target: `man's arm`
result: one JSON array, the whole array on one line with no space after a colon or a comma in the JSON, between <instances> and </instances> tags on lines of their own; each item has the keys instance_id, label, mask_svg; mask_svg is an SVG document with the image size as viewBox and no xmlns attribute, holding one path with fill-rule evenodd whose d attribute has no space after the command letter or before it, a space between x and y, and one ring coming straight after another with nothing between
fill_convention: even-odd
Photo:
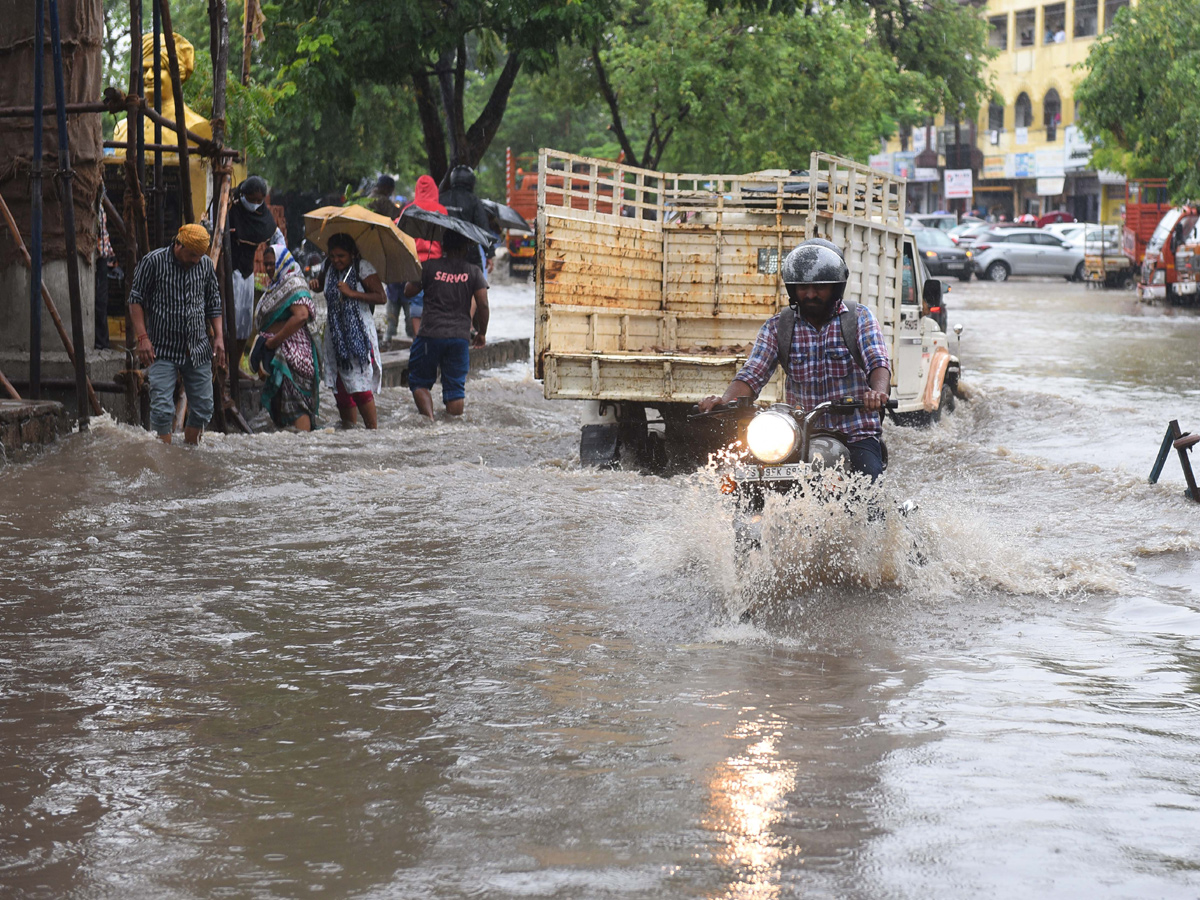
<instances>
[{"instance_id":1,"label":"man's arm","mask_svg":"<svg viewBox=\"0 0 1200 900\"><path fill-rule=\"evenodd\" d=\"M143 259L136 267L128 301L129 310L134 330L137 360L143 367L154 361L156 354L147 330L143 306L152 296L154 281L151 271L152 262Z\"/></svg>"},{"instance_id":2,"label":"man's arm","mask_svg":"<svg viewBox=\"0 0 1200 900\"><path fill-rule=\"evenodd\" d=\"M481 347L486 344L486 333L490 318L490 312L488 302L488 291L486 287L475 290L473 297L475 306L472 320L472 324L476 332L474 346Z\"/></svg>"},{"instance_id":3,"label":"man's arm","mask_svg":"<svg viewBox=\"0 0 1200 900\"><path fill-rule=\"evenodd\" d=\"M886 342L876 319L869 309L860 304L857 333L861 357L868 372L868 388L862 399L865 407L869 410L882 410L890 397L891 370Z\"/></svg>"},{"instance_id":4,"label":"man's arm","mask_svg":"<svg viewBox=\"0 0 1200 900\"><path fill-rule=\"evenodd\" d=\"M405 283L404 288L404 293L406 297L414 297L421 291L422 287L421 282L410 281Z\"/></svg>"},{"instance_id":5,"label":"man's arm","mask_svg":"<svg viewBox=\"0 0 1200 900\"><path fill-rule=\"evenodd\" d=\"M207 317L213 330L213 348L214 358L217 368L223 370L227 367L226 351L224 342L223 327L222 304L215 269L207 258L199 263L208 265L208 277L205 282L205 309Z\"/></svg>"}]
</instances>

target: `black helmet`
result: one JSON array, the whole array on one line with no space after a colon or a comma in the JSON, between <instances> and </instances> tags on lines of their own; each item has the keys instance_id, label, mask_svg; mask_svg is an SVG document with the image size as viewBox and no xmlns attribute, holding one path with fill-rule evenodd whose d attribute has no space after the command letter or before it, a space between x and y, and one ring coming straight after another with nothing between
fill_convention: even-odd
<instances>
[{"instance_id":1,"label":"black helmet","mask_svg":"<svg viewBox=\"0 0 1200 900\"><path fill-rule=\"evenodd\" d=\"M474 171L471 167L464 165L458 165L453 168L450 174L449 185L451 189L465 189L469 191L473 191L476 183L476 177Z\"/></svg>"},{"instance_id":2,"label":"black helmet","mask_svg":"<svg viewBox=\"0 0 1200 900\"><path fill-rule=\"evenodd\" d=\"M815 238L804 241L787 255L781 268L782 278L790 298L795 302L795 286L807 284L835 284L834 301L841 300L850 272L838 247L825 239Z\"/></svg>"}]
</instances>

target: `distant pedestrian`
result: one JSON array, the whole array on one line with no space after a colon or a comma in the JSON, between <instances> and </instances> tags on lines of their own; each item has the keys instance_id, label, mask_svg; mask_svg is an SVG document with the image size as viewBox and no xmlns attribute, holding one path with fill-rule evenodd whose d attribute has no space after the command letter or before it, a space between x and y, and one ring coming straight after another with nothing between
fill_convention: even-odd
<instances>
[{"instance_id":1,"label":"distant pedestrian","mask_svg":"<svg viewBox=\"0 0 1200 900\"><path fill-rule=\"evenodd\" d=\"M390 175L380 174L374 187L368 196L367 208L394 221L400 214L400 208L394 199L395 191L395 180Z\"/></svg>"},{"instance_id":2,"label":"distant pedestrian","mask_svg":"<svg viewBox=\"0 0 1200 900\"><path fill-rule=\"evenodd\" d=\"M478 226L488 232L490 227L486 210L475 194L476 176L472 168L465 165L458 165L451 170L449 178L449 188L441 192L439 199L450 215ZM489 241L488 246L474 245L479 247L481 265L490 273L494 265L494 249Z\"/></svg>"},{"instance_id":3,"label":"distant pedestrian","mask_svg":"<svg viewBox=\"0 0 1200 900\"><path fill-rule=\"evenodd\" d=\"M447 208L440 203L436 182L430 175L422 175L416 182L414 201L404 207L415 206L427 210L447 214ZM406 330L410 338L418 334L423 313L423 292L419 292L408 300ZM442 257L442 248L440 242L426 239L416 239L418 258L421 263ZM393 324L391 296L389 292L388 328L390 336L398 326L398 310Z\"/></svg>"},{"instance_id":4,"label":"distant pedestrian","mask_svg":"<svg viewBox=\"0 0 1200 900\"><path fill-rule=\"evenodd\" d=\"M149 252L136 267L128 303L136 340L136 352L139 363L147 367L151 426L165 443L170 443L175 410L174 397L177 378L182 377L188 406L184 433L187 444L198 444L203 429L213 415L212 363L215 357L218 369L226 366L221 300L214 265L207 255L211 239L203 225L191 224L181 227L172 245ZM210 343L207 326L212 328L213 337Z\"/></svg>"},{"instance_id":5,"label":"distant pedestrian","mask_svg":"<svg viewBox=\"0 0 1200 900\"><path fill-rule=\"evenodd\" d=\"M322 290L328 308L322 357L325 365L324 380L333 389L343 428L353 427L357 420L357 411L361 409L364 426L370 430L378 427L374 395L382 386L382 372L378 336L375 326L372 307L386 302L386 295L380 277L372 264L360 256L356 242L348 234L340 232L330 236L323 283L314 279L310 284L312 291Z\"/></svg>"},{"instance_id":6,"label":"distant pedestrian","mask_svg":"<svg viewBox=\"0 0 1200 900\"><path fill-rule=\"evenodd\" d=\"M446 230L442 239L443 256L422 263L422 282L409 282L404 290L411 297L423 291L425 310L420 329L410 350L408 379L418 411L431 421L434 416L432 390L440 369L443 401L448 415L462 415L465 405L465 383L469 366L469 352L474 327L474 346L484 347L489 319L487 280L481 268L473 263L477 245L458 233Z\"/></svg>"},{"instance_id":7,"label":"distant pedestrian","mask_svg":"<svg viewBox=\"0 0 1200 900\"><path fill-rule=\"evenodd\" d=\"M309 324L315 318L315 304L301 267L281 241L264 251L264 265L271 280L258 303L255 316L258 336L251 358L252 368L266 380L261 401L277 427L293 427L300 431L311 431L319 411L320 362Z\"/></svg>"},{"instance_id":8,"label":"distant pedestrian","mask_svg":"<svg viewBox=\"0 0 1200 900\"><path fill-rule=\"evenodd\" d=\"M233 334L237 359L241 361L246 342L252 332L252 323L255 295L254 268L258 247L268 242L282 241L283 237L266 202L269 189L266 180L253 174L246 179L236 188L234 201L230 208L228 218L230 233L235 315Z\"/></svg>"}]
</instances>

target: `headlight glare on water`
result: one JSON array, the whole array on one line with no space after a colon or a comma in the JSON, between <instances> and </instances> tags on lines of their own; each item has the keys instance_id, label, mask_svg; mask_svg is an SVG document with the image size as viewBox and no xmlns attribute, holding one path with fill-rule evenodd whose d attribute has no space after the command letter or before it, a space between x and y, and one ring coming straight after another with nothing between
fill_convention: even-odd
<instances>
[{"instance_id":1,"label":"headlight glare on water","mask_svg":"<svg viewBox=\"0 0 1200 900\"><path fill-rule=\"evenodd\" d=\"M747 427L747 443L751 452L759 461L769 464L777 464L788 458L798 446L800 434L799 427L791 416L779 412L767 411L756 416Z\"/></svg>"}]
</instances>

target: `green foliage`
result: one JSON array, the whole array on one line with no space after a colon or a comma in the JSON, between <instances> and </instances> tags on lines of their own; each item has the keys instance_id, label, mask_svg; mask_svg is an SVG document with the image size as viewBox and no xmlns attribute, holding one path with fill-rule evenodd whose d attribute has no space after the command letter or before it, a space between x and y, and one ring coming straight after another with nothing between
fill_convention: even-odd
<instances>
[{"instance_id":1,"label":"green foliage","mask_svg":"<svg viewBox=\"0 0 1200 900\"><path fill-rule=\"evenodd\" d=\"M975 110L988 87L981 73L986 57L983 27L973 14L964 15L956 4L931 0L925 13L902 28L884 20L870 5L850 3L775 12L749 4L713 5L697 0L626 0L596 59L588 59L572 76L589 80L602 90L601 72L606 76L628 138L629 155L647 166L660 164L676 169L727 171L806 164L809 151L816 149L864 159L900 123L910 124L944 108Z\"/></svg>"},{"instance_id":2,"label":"green foliage","mask_svg":"<svg viewBox=\"0 0 1200 900\"><path fill-rule=\"evenodd\" d=\"M1136 8L1121 8L1111 29L1094 44L1083 67L1087 73L1075 92L1077 119L1085 134L1094 141L1093 165L1122 172L1129 177L1168 177L1172 196L1178 200L1200 198L1200 18L1193 0L1143 0Z\"/></svg>"}]
</instances>

